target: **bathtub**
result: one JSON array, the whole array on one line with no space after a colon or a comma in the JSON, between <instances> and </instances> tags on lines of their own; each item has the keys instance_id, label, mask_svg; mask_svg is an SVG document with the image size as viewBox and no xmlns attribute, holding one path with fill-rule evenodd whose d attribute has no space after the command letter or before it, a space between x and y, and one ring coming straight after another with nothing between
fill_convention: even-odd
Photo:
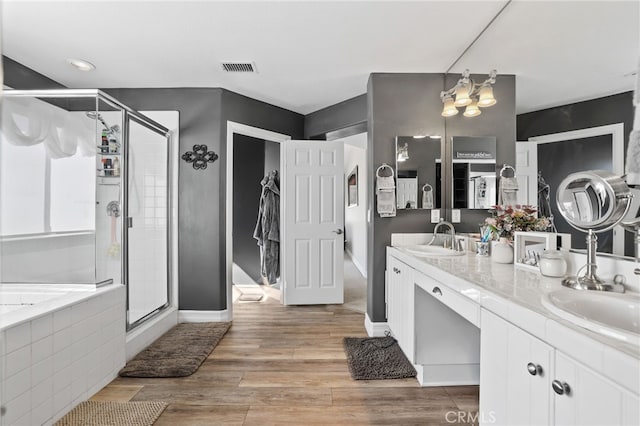
<instances>
[{"instance_id":1,"label":"bathtub","mask_svg":"<svg viewBox=\"0 0 640 426\"><path fill-rule=\"evenodd\" d=\"M51 425L79 403L89 398L116 377L125 362L125 324L126 306L124 286L113 284L98 288L94 285L70 284L0 284L0 403L2 407L0 418L0 426L25 425Z\"/></svg>"}]
</instances>

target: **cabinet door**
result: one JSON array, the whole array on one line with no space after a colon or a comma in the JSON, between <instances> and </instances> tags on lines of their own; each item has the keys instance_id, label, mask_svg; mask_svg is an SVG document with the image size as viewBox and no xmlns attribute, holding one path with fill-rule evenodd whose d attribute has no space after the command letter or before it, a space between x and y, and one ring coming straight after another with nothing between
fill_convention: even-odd
<instances>
[{"instance_id":1,"label":"cabinet door","mask_svg":"<svg viewBox=\"0 0 640 426\"><path fill-rule=\"evenodd\" d=\"M566 388L554 393L554 409L555 425L605 425L638 424L638 397L621 388L612 382L596 373L592 370L561 353L556 351L556 368L554 377L556 384Z\"/></svg>"},{"instance_id":2,"label":"cabinet door","mask_svg":"<svg viewBox=\"0 0 640 426\"><path fill-rule=\"evenodd\" d=\"M482 309L481 319L480 419L488 424L511 425L539 425L548 424L550 420L550 383L553 348L515 326L487 311Z\"/></svg>"},{"instance_id":3,"label":"cabinet door","mask_svg":"<svg viewBox=\"0 0 640 426\"><path fill-rule=\"evenodd\" d=\"M389 255L387 265L387 322L390 329L408 359L413 363L413 342L414 338L413 311L413 269L404 263Z\"/></svg>"}]
</instances>

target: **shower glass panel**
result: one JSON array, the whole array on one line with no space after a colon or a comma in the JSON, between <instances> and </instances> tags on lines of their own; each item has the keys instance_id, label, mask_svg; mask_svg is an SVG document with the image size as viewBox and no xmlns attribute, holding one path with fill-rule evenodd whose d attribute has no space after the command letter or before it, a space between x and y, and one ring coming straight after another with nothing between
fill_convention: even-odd
<instances>
[{"instance_id":1,"label":"shower glass panel","mask_svg":"<svg viewBox=\"0 0 640 426\"><path fill-rule=\"evenodd\" d=\"M4 90L0 126L0 283L91 284L99 285L113 283L127 285L129 311L127 329L135 327L169 305L170 274L169 233L171 226L168 178L170 137L166 128L96 89L64 89L60 90Z\"/></svg>"},{"instance_id":2,"label":"shower glass panel","mask_svg":"<svg viewBox=\"0 0 640 426\"><path fill-rule=\"evenodd\" d=\"M168 140L166 136L132 117L128 117L127 124L129 139L127 154L127 199L126 208L128 220L127 238L128 262L127 272L128 294L128 326L132 327L146 317L168 305L169 301L168 272L168 181Z\"/></svg>"},{"instance_id":3,"label":"shower glass panel","mask_svg":"<svg viewBox=\"0 0 640 426\"><path fill-rule=\"evenodd\" d=\"M2 252L0 259L0 282L21 283L97 283L114 278L99 271L97 266L96 237L100 231L98 202L100 190L96 171L98 122L93 118L98 112L98 91L78 91L74 93L23 91L6 90L4 94L0 132L0 248ZM120 271L121 263L117 258L115 268ZM110 107L117 114L123 115L117 108Z\"/></svg>"}]
</instances>

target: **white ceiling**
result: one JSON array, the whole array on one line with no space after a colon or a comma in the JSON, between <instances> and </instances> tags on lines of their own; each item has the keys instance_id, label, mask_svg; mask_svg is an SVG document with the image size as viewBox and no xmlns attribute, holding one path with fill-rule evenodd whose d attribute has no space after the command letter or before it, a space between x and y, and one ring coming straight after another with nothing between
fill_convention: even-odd
<instances>
[{"instance_id":1,"label":"white ceiling","mask_svg":"<svg viewBox=\"0 0 640 426\"><path fill-rule=\"evenodd\" d=\"M340 2L262 2L72 1L5 1L2 5L2 48L5 55L71 88L150 87L221 87L301 113L306 114L366 92L367 79L371 72L444 72L502 7L506 1ZM517 75L517 109L519 113L634 89L634 77L626 74L637 71L640 45L640 2L636 1L514 1L451 71L460 72L467 68L480 75L495 67L499 73ZM255 61L259 74L232 74L221 71L221 61ZM98 67L88 74L76 70L66 63L67 58L84 58Z\"/></svg>"}]
</instances>

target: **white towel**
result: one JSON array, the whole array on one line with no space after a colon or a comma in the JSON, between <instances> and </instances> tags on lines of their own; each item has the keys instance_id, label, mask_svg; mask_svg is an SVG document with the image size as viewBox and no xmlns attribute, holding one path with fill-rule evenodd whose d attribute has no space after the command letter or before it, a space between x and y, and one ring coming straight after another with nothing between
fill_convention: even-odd
<instances>
[{"instance_id":1,"label":"white towel","mask_svg":"<svg viewBox=\"0 0 640 426\"><path fill-rule=\"evenodd\" d=\"M396 199L394 173L393 169L388 165L383 163L376 171L376 187L377 209L380 217L396 217ZM381 176L380 172L385 169L389 170L391 174L390 176Z\"/></svg>"},{"instance_id":2,"label":"white towel","mask_svg":"<svg viewBox=\"0 0 640 426\"><path fill-rule=\"evenodd\" d=\"M429 185L425 185L423 186L422 203L422 208L425 209L433 209L433 191L431 186Z\"/></svg>"},{"instance_id":3,"label":"white towel","mask_svg":"<svg viewBox=\"0 0 640 426\"><path fill-rule=\"evenodd\" d=\"M514 206L518 203L517 200L518 183L516 177L501 177L499 182L498 203L499 205L508 206Z\"/></svg>"}]
</instances>

